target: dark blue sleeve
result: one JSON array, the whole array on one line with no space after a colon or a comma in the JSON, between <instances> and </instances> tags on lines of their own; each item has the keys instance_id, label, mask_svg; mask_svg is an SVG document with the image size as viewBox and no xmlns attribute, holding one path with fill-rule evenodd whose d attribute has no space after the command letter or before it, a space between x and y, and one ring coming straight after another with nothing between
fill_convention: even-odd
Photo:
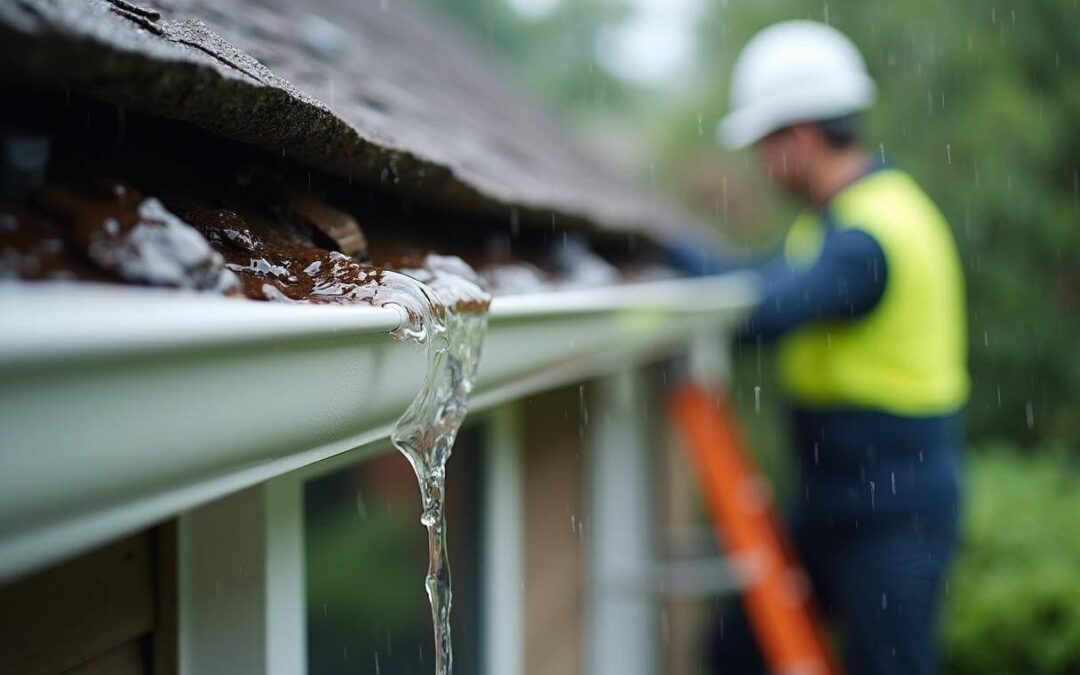
<instances>
[{"instance_id":1,"label":"dark blue sleeve","mask_svg":"<svg viewBox=\"0 0 1080 675\"><path fill-rule=\"evenodd\" d=\"M707 246L699 244L691 240L684 240L668 245L665 249L666 262L683 273L692 276L703 276L714 275L748 269L756 269L762 266L764 259L747 256L724 255Z\"/></svg>"},{"instance_id":2,"label":"dark blue sleeve","mask_svg":"<svg viewBox=\"0 0 1080 675\"><path fill-rule=\"evenodd\" d=\"M860 230L831 231L826 238L819 258L813 266L804 270L794 270L787 264L771 264L758 268L764 279L765 291L761 302L747 319L738 337L740 342L758 343L774 341L793 329L814 321L853 318L866 314L876 306L885 291L887 276L886 258L880 244L869 234Z\"/></svg>"}]
</instances>

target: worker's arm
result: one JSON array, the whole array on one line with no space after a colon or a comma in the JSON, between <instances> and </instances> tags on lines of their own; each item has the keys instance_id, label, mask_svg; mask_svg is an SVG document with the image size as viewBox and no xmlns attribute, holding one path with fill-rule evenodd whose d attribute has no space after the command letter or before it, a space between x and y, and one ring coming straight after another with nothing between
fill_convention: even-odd
<instances>
[{"instance_id":1,"label":"worker's arm","mask_svg":"<svg viewBox=\"0 0 1080 675\"><path fill-rule=\"evenodd\" d=\"M868 313L878 304L885 290L887 278L886 258L880 244L869 234L860 230L831 231L826 238L820 256L814 265L804 270L796 270L785 264L769 264L758 268L764 279L765 292L761 302L745 322L738 336L740 341L754 343L774 341L793 329L814 321L854 318Z\"/></svg>"},{"instance_id":2,"label":"worker's arm","mask_svg":"<svg viewBox=\"0 0 1080 675\"><path fill-rule=\"evenodd\" d=\"M727 255L717 252L715 248L707 244L690 239L684 239L668 243L665 248L666 263L691 276L708 276L749 269L759 270L771 262L775 256L761 257Z\"/></svg>"}]
</instances>

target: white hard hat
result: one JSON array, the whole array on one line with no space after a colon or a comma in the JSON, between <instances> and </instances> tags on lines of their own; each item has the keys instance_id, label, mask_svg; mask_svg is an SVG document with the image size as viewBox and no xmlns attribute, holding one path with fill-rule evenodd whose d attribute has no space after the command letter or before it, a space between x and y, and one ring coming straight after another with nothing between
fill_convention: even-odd
<instances>
[{"instance_id":1,"label":"white hard hat","mask_svg":"<svg viewBox=\"0 0 1080 675\"><path fill-rule=\"evenodd\" d=\"M731 82L729 114L722 119L717 130L720 143L732 149L745 147L786 126L799 122L824 120L844 116L868 109L876 98L876 87L857 48L843 33L827 25L811 21L799 20L774 24L755 35L741 52L734 65Z\"/></svg>"}]
</instances>

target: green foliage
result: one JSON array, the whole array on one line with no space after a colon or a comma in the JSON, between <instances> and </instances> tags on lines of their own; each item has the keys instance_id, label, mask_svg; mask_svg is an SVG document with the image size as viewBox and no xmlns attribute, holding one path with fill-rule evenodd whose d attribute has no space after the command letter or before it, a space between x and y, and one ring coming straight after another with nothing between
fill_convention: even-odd
<instances>
[{"instance_id":1,"label":"green foliage","mask_svg":"<svg viewBox=\"0 0 1080 675\"><path fill-rule=\"evenodd\" d=\"M385 510L359 517L355 511L339 508L307 518L305 534L308 626L309 666L312 673L393 673L416 672L418 648L425 650L425 658L430 659L430 621L421 581L424 573L425 541L418 533L415 518Z\"/></svg>"},{"instance_id":2,"label":"green foliage","mask_svg":"<svg viewBox=\"0 0 1080 675\"><path fill-rule=\"evenodd\" d=\"M944 656L948 672L957 675L1009 675L1017 673L1052 675L1080 672L1080 519L1080 478L1074 462L1060 447L1033 455L1023 455L1011 447L993 446L974 456L969 469L963 550L951 575L946 604Z\"/></svg>"}]
</instances>

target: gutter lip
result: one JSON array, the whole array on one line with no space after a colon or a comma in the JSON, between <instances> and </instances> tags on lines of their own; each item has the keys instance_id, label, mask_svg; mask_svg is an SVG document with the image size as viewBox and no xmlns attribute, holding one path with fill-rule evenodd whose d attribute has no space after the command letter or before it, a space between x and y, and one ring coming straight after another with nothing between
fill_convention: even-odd
<instances>
[{"instance_id":1,"label":"gutter lip","mask_svg":"<svg viewBox=\"0 0 1080 675\"><path fill-rule=\"evenodd\" d=\"M757 273L746 271L706 277L668 279L585 289L567 289L550 292L496 297L492 302L491 317L493 321L519 318L617 312L648 312L666 314L707 315L732 309L732 299L756 297L760 289Z\"/></svg>"},{"instance_id":2,"label":"gutter lip","mask_svg":"<svg viewBox=\"0 0 1080 675\"><path fill-rule=\"evenodd\" d=\"M31 365L91 357L122 357L132 353L158 353L243 344L393 332L401 323L402 315L393 307L378 307L271 303L206 295L189 291L65 282L16 282L0 282L0 316L10 318L0 337L0 368Z\"/></svg>"},{"instance_id":3,"label":"gutter lip","mask_svg":"<svg viewBox=\"0 0 1080 675\"><path fill-rule=\"evenodd\" d=\"M92 283L0 281L0 317L5 317L5 330L0 333L0 368L21 367L90 357L122 357L135 353L147 354L225 346L394 332L402 323L402 311L392 306L286 304L210 296L189 291L119 286ZM752 272L741 272L709 277L663 280L611 286L495 297L488 318L494 324L505 321L606 313L702 316L732 309L732 298L756 297L759 282Z\"/></svg>"}]
</instances>

